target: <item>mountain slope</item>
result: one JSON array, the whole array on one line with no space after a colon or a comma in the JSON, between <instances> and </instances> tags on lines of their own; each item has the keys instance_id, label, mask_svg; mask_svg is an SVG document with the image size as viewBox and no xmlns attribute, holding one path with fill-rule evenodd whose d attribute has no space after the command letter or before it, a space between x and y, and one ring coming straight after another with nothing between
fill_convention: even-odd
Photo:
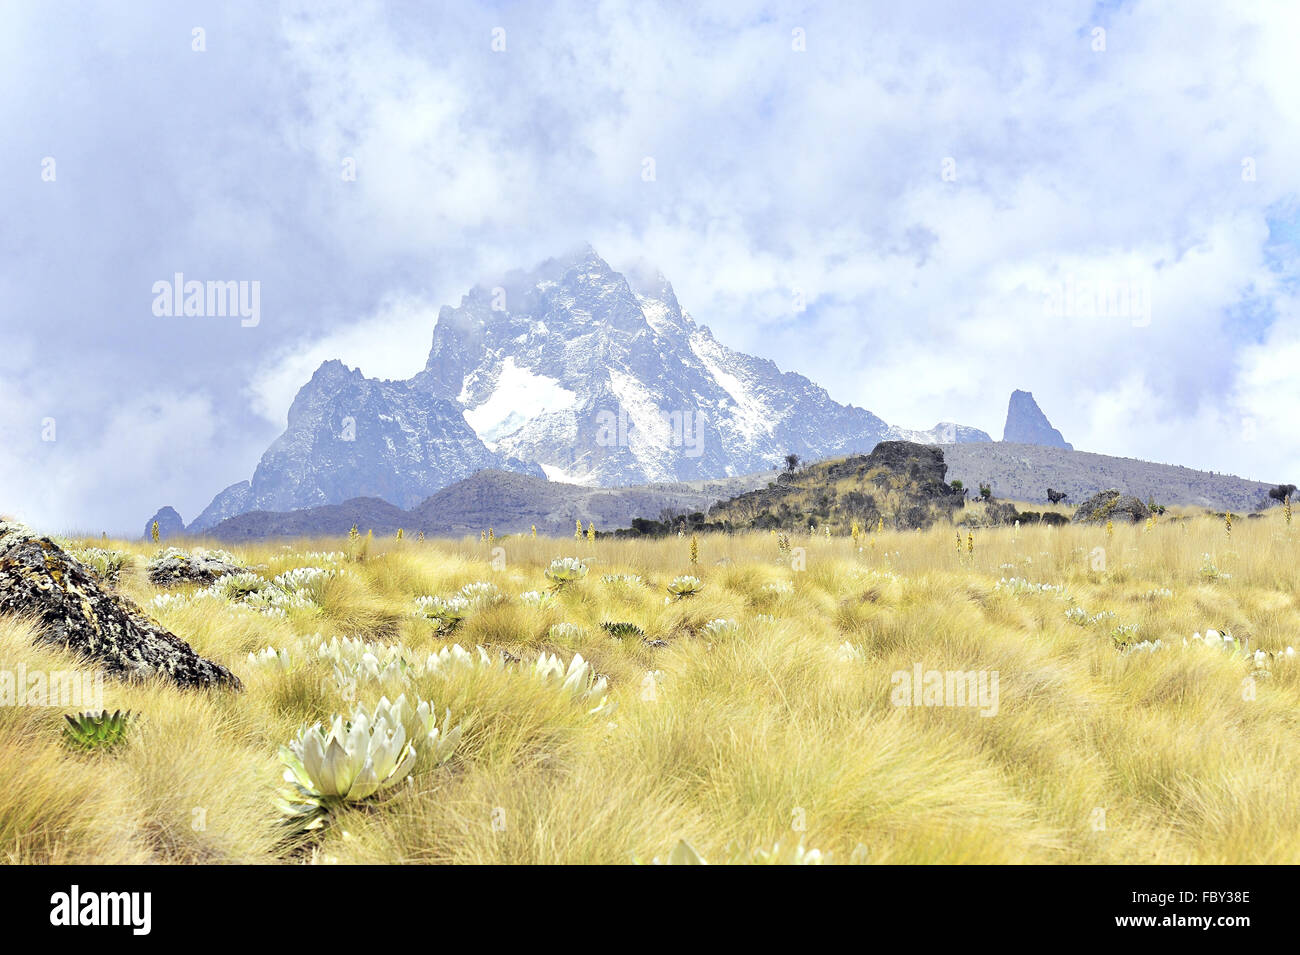
<instances>
[{"instance_id":1,"label":"mountain slope","mask_svg":"<svg viewBox=\"0 0 1300 955\"><path fill-rule=\"evenodd\" d=\"M400 507L411 507L436 490L486 467L516 468L540 474L536 468L490 451L471 429L458 405L415 387L409 382L370 379L334 360L324 363L299 392L289 410L287 430L266 450L250 482L229 487L186 529L192 533L207 530L226 518L253 511L280 511L336 503L356 497L378 497Z\"/></svg>"},{"instance_id":2,"label":"mountain slope","mask_svg":"<svg viewBox=\"0 0 1300 955\"><path fill-rule=\"evenodd\" d=\"M569 536L575 520L594 521L601 531L630 526L633 518L659 519L663 511L711 511L713 518L746 525L767 508L778 518L778 526L832 523L837 526L855 518L865 529L883 515L891 523L900 513L894 484L844 487L824 503L814 491L830 489L850 477L859 485L861 458L851 457L810 464L794 482L772 470L719 480L598 488L548 481L540 477L496 470L482 471L435 493L410 511L374 498L352 499L339 504L284 512L257 511L226 519L210 528L206 535L228 540L345 534L353 526L389 535L400 527L412 534L459 536L492 527L498 534L525 532L535 523L539 533ZM988 482L997 498L1045 503L1047 487L1068 492L1067 506L1109 488L1163 504L1242 512L1269 505L1267 493L1272 485L1175 466L1064 449L997 442L939 445L946 474L935 473L939 481L961 480L970 491ZM773 495L747 493L764 489L776 489ZM921 462L920 452L911 447L907 452ZM885 461L895 472L903 473L896 463Z\"/></svg>"},{"instance_id":3,"label":"mountain slope","mask_svg":"<svg viewBox=\"0 0 1300 955\"><path fill-rule=\"evenodd\" d=\"M1203 507L1215 510L1248 511L1268 504L1267 491L1274 485L1176 466L1053 447L1002 443L944 445L949 480L960 479L970 490L989 482L996 497L1045 504L1047 487L1068 493L1067 504L1078 504L1093 494L1112 487L1145 501L1151 496L1159 504Z\"/></svg>"}]
</instances>

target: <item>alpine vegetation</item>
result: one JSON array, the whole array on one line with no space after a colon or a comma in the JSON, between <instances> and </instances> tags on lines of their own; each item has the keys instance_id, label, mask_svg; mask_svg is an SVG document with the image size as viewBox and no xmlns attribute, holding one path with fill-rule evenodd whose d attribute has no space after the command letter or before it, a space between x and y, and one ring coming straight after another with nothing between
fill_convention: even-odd
<instances>
[{"instance_id":1,"label":"alpine vegetation","mask_svg":"<svg viewBox=\"0 0 1300 955\"><path fill-rule=\"evenodd\" d=\"M94 712L85 712L65 717L68 724L64 729L66 740L72 748L85 752L96 752L110 749L122 743L126 738L131 715L129 711L125 713L119 710L112 713L106 711Z\"/></svg>"},{"instance_id":2,"label":"alpine vegetation","mask_svg":"<svg viewBox=\"0 0 1300 955\"><path fill-rule=\"evenodd\" d=\"M703 588L702 582L698 577L690 575L683 575L675 578L666 586L671 598L682 599L698 595Z\"/></svg>"},{"instance_id":3,"label":"alpine vegetation","mask_svg":"<svg viewBox=\"0 0 1300 955\"><path fill-rule=\"evenodd\" d=\"M551 580L554 590L560 590L570 583L580 580L586 577L588 573L588 568L585 561L575 557L556 558L551 561L545 572L546 579Z\"/></svg>"},{"instance_id":4,"label":"alpine vegetation","mask_svg":"<svg viewBox=\"0 0 1300 955\"><path fill-rule=\"evenodd\" d=\"M448 728L449 713L439 727L430 704L422 700L412 705L403 694L394 703L383 697L371 710L360 704L350 715L334 714L326 727L319 723L301 729L295 739L281 749L280 756L285 766L284 781L290 785L278 803L289 822L307 831L325 825L331 813L348 804L363 801L407 778L416 764L418 746L428 748L436 765L449 759L461 734L461 727Z\"/></svg>"},{"instance_id":5,"label":"alpine vegetation","mask_svg":"<svg viewBox=\"0 0 1300 955\"><path fill-rule=\"evenodd\" d=\"M369 535L363 561L343 538L236 545L200 554L232 568L206 580L147 573L159 550L150 540L70 539L66 555L98 548L122 557L114 596L147 609L180 642L232 669L226 690L155 680L104 680L97 701L70 705L33 689L32 674L96 672L62 644L40 639L32 616L0 613L0 648L18 705L0 708L0 742L18 776L0 797L0 853L20 862L338 862L779 864L937 862L1123 863L1137 856L1173 865L1213 861L1300 862L1300 756L1286 745L1300 701L1300 612L1285 596L1300 589L1299 537L1279 509L1235 522L1228 547L1221 517L1173 508L1150 527L1141 522L980 525L973 549L947 525L895 527L880 519L819 523L816 532L698 532L698 563L689 564L690 534L586 539L513 535L504 564L475 530L461 540ZM11 546L40 574L58 546L21 533ZM56 562L63 580L105 602L100 574ZM189 566L199 547L168 555L168 566ZM138 795L138 808L122 816L121 786ZM1095 806L1111 821L1103 839L1092 825Z\"/></svg>"}]
</instances>

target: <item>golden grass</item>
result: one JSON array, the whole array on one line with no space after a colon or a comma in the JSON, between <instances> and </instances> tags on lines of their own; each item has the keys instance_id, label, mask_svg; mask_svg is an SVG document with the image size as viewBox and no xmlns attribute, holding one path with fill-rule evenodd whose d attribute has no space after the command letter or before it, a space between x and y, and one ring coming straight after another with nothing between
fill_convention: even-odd
<instances>
[{"instance_id":1,"label":"golden grass","mask_svg":"<svg viewBox=\"0 0 1300 955\"><path fill-rule=\"evenodd\" d=\"M1216 627L1271 653L1300 643L1300 542L1278 514L1235 522L1231 536L1210 517L1160 522L1154 527L976 529L973 553L957 552L952 526L911 533L863 533L858 551L847 537L794 537L798 571L769 534L700 537L698 565L689 564L689 538L651 541L502 538L505 566L479 541L372 541L366 557L317 589L318 606L279 618L209 600L158 609L160 622L246 681L243 694L182 692L162 684L106 684L105 706L138 713L125 747L99 756L76 755L60 742L63 707L0 706L0 758L10 780L0 797L0 858L10 862L625 863L665 856L681 838L715 862L772 845L814 847L840 861L924 863L1300 863L1300 660L1269 662L1265 678L1247 658L1181 643L1194 632ZM303 725L350 709L350 693L325 664L309 659L287 674L257 669L246 655L265 646L315 648L315 634L404 644L418 660L452 641L528 659L539 652L580 653L607 677L617 712L602 716L511 669L413 675L406 687L466 727L457 754L440 768L420 762L411 780L341 817L309 843L287 841L271 799L280 783L277 750ZM962 706L900 707L891 703L892 676L919 663L927 670L998 672L997 715ZM411 612L417 595L447 595L476 580L496 583L506 600L471 613L450 637ZM0 670L68 669L77 662L34 643L29 623L0 618ZM313 562L305 552L346 550L345 540L234 547L266 576ZM591 572L548 607L528 606L518 595L547 588L545 565L559 555L591 558ZM151 544L108 543L135 555L119 588L146 605L155 593L142 572ZM1171 649L1125 654L1110 639L1113 627L1136 624L1136 640L1161 638ZM699 596L665 603L665 584L687 572L705 581ZM664 647L609 637L601 621L633 621ZM1012 576L1061 591L1014 592L996 583ZM1064 616L1072 606L1115 616L1079 625ZM356 698L373 703L381 688L361 684ZM717 617L737 622L733 629L704 630ZM612 574L640 574L641 583L602 580ZM580 632L551 635L558 623L577 624Z\"/></svg>"}]
</instances>

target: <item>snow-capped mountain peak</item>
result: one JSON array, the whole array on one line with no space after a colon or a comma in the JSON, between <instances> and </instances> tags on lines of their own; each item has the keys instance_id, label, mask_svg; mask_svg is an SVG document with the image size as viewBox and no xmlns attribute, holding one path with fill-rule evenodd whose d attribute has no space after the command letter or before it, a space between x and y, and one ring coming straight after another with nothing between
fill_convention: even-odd
<instances>
[{"instance_id":1,"label":"snow-capped mountain peak","mask_svg":"<svg viewBox=\"0 0 1300 955\"><path fill-rule=\"evenodd\" d=\"M545 473L549 479L604 486L723 477L772 468L789 452L809 460L871 449L880 440L905 434L915 440L990 440L982 432L944 424L929 432L902 432L863 409L837 403L820 387L801 375L781 371L773 362L731 350L683 310L668 279L656 270L634 269L629 280L588 247L469 290L458 305L440 310L425 368L408 382L376 382L336 361L325 363L295 398L288 429L265 454L251 482L229 487L204 514L227 516L253 509L303 507L370 494L404 507L484 466Z\"/></svg>"}]
</instances>

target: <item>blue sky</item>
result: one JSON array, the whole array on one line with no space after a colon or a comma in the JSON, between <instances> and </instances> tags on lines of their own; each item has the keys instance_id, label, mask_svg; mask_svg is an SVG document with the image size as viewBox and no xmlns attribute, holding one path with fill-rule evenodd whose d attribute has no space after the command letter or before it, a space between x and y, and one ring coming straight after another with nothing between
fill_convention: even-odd
<instances>
[{"instance_id":1,"label":"blue sky","mask_svg":"<svg viewBox=\"0 0 1300 955\"><path fill-rule=\"evenodd\" d=\"M1300 202L1299 10L1294 3L1066 3L996 4L331 4L9 3L0 44L0 444L0 509L44 527L137 532L158 505L174 504L188 521L220 488L246 477L283 424L293 394L320 361L335 356L375 377L405 377L422 367L437 310L477 282L589 241L616 267L650 259L670 277L684 307L728 345L770 358L903 427L955 420L999 435L1010 390L1028 388L1075 447L1295 483L1300 473L1300 324L1296 300ZM154 315L152 285L179 272L196 279L260 281L261 321ZM1054 290L1102 284L1150 293L1147 318L1045 308ZM342 179L344 160L355 160L356 181Z\"/></svg>"}]
</instances>

